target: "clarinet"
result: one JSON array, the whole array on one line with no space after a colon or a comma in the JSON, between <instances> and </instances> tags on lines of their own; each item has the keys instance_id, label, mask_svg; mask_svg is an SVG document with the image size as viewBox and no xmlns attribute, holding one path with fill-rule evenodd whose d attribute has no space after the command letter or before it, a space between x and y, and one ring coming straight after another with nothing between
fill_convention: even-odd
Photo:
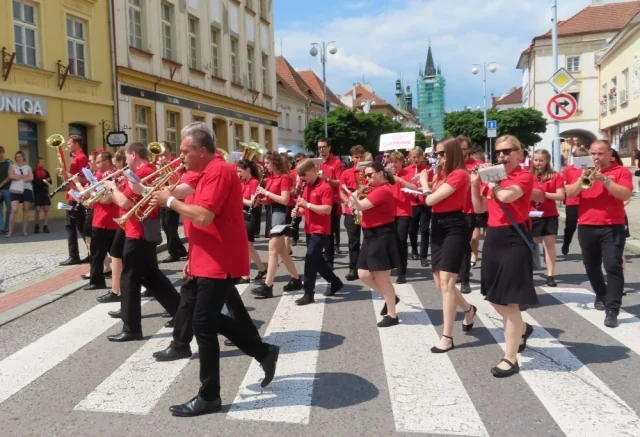
<instances>
[{"instance_id":1,"label":"clarinet","mask_svg":"<svg viewBox=\"0 0 640 437\"><path fill-rule=\"evenodd\" d=\"M257 207L258 198L258 194L257 193L254 197L248 210L244 211L245 220L247 223L250 219L252 211ZM266 178L264 176L264 172L263 175L262 175L258 186L264 188L264 186L266 182Z\"/></svg>"},{"instance_id":2,"label":"clarinet","mask_svg":"<svg viewBox=\"0 0 640 437\"><path fill-rule=\"evenodd\" d=\"M300 205L296 204L293 209L292 212L292 217L297 217L299 208L299 206ZM300 196L302 196L306 187L306 181L303 181L301 185L300 186L299 193L300 191Z\"/></svg>"}]
</instances>

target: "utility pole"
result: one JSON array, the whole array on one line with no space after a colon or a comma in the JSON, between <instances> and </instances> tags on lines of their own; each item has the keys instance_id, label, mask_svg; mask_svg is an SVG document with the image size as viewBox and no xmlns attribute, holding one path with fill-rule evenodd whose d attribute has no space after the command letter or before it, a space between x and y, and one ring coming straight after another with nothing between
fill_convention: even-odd
<instances>
[{"instance_id":1,"label":"utility pole","mask_svg":"<svg viewBox=\"0 0 640 437\"><path fill-rule=\"evenodd\" d=\"M552 0L552 48L553 70L554 72L558 71L558 35L557 12L557 0ZM553 144L552 148L553 162L554 169L557 171L561 171L561 150L560 127L560 123L558 120L554 120L553 127Z\"/></svg>"}]
</instances>

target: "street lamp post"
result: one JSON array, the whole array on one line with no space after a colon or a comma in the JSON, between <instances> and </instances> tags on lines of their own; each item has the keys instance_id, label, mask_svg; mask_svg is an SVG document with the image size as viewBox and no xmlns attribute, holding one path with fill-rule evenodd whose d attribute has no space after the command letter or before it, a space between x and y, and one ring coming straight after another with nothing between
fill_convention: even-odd
<instances>
[{"instance_id":1,"label":"street lamp post","mask_svg":"<svg viewBox=\"0 0 640 437\"><path fill-rule=\"evenodd\" d=\"M335 45L335 41L330 41L328 44L323 41L322 44L316 43L312 43L312 47L310 51L311 56L316 56L320 53L320 59L322 64L323 74L324 119L325 137L328 138L328 125L327 116L328 112L327 103L326 80L326 71L327 53L334 55L337 53L337 48Z\"/></svg>"},{"instance_id":2,"label":"street lamp post","mask_svg":"<svg viewBox=\"0 0 640 437\"><path fill-rule=\"evenodd\" d=\"M482 65L478 64L474 64L471 70L472 74L477 75L482 70L483 96L483 112L484 128L486 131L487 125L487 107L486 92L486 88L487 66L490 73L495 73L497 70L497 65L493 61L488 64L484 63ZM489 139L489 154L493 153L491 152L492 144L491 139ZM487 144L485 141L485 150L487 150Z\"/></svg>"}]
</instances>

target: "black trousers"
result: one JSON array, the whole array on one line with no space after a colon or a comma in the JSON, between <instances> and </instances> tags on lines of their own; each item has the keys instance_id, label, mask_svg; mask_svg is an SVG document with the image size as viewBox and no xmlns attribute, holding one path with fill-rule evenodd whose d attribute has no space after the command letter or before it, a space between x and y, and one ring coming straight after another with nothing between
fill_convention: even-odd
<instances>
[{"instance_id":1,"label":"black trousers","mask_svg":"<svg viewBox=\"0 0 640 437\"><path fill-rule=\"evenodd\" d=\"M572 240L574 235L577 228L578 216L578 205L568 205L565 207L566 215L564 233L564 245L569 246Z\"/></svg>"},{"instance_id":2,"label":"black trousers","mask_svg":"<svg viewBox=\"0 0 640 437\"><path fill-rule=\"evenodd\" d=\"M178 234L179 218L179 214L169 208L160 208L161 215L162 227L167 238L167 250L170 256L178 259L187 256L187 252Z\"/></svg>"},{"instance_id":3,"label":"black trousers","mask_svg":"<svg viewBox=\"0 0 640 437\"><path fill-rule=\"evenodd\" d=\"M116 234L116 230L102 229L103 228L92 227L90 250L91 256L90 279L90 284L98 286L104 286L106 283L104 273L104 261L108 253L110 253L113 242Z\"/></svg>"},{"instance_id":4,"label":"black trousers","mask_svg":"<svg viewBox=\"0 0 640 437\"><path fill-rule=\"evenodd\" d=\"M348 240L349 258L349 270L357 270L357 261L360 253L361 243L361 226L354 223L354 219L353 215L344 215L344 223L347 233Z\"/></svg>"},{"instance_id":5,"label":"black trousers","mask_svg":"<svg viewBox=\"0 0 640 437\"><path fill-rule=\"evenodd\" d=\"M304 283L304 293L314 295L317 273L331 285L336 285L342 283L336 275L323 257L323 248L326 247L326 240L332 240L332 235L312 234L306 234L306 241L307 251L305 256L304 273L303 279Z\"/></svg>"},{"instance_id":6,"label":"black trousers","mask_svg":"<svg viewBox=\"0 0 640 437\"><path fill-rule=\"evenodd\" d=\"M412 216L409 233L410 242L411 242L412 253L418 253L419 253L420 259L426 259L428 255L430 235L431 208L425 205L412 206ZM418 252L418 232L420 235L420 247Z\"/></svg>"},{"instance_id":7,"label":"black trousers","mask_svg":"<svg viewBox=\"0 0 640 437\"><path fill-rule=\"evenodd\" d=\"M407 271L408 259L408 238L412 217L398 217L398 215L395 219L396 228L397 232L399 253L400 257L400 265L397 272L399 276L405 276Z\"/></svg>"},{"instance_id":8,"label":"black trousers","mask_svg":"<svg viewBox=\"0 0 640 437\"><path fill-rule=\"evenodd\" d=\"M175 317L175 323L173 331L173 339L172 346L179 348L188 348L194 336L193 326L194 312L197 300L198 292L198 279L191 279L184 284L181 288L180 293L181 298L179 307ZM247 333L260 339L260 335L251 318L249 315L240 295L235 287L226 295L225 304L229 312L229 316L239 324L243 326Z\"/></svg>"},{"instance_id":9,"label":"black trousers","mask_svg":"<svg viewBox=\"0 0 640 437\"><path fill-rule=\"evenodd\" d=\"M65 229L67 233L69 258L80 259L78 244L78 234L82 235L85 221L86 211L83 205L75 201L68 201L70 206L74 207L74 209L70 211L66 211L65 224Z\"/></svg>"},{"instance_id":10,"label":"black trousers","mask_svg":"<svg viewBox=\"0 0 640 437\"><path fill-rule=\"evenodd\" d=\"M624 225L587 226L582 225L578 226L578 236L587 276L598 300L604 301L606 310L618 315L622 302L622 295L624 290L623 255L626 238ZM602 271L603 265L607 276L606 283Z\"/></svg>"},{"instance_id":11,"label":"black trousers","mask_svg":"<svg viewBox=\"0 0 640 437\"><path fill-rule=\"evenodd\" d=\"M122 298L121 311L124 324L123 331L128 332L141 332L141 288L143 284L147 290L151 292L153 296L173 317L176 313L180 302L180 296L171 282L159 269L157 259L156 244L142 240L126 238L123 253L123 269L121 279Z\"/></svg>"},{"instance_id":12,"label":"black trousers","mask_svg":"<svg viewBox=\"0 0 640 437\"><path fill-rule=\"evenodd\" d=\"M224 304L229 300L239 296L235 286L236 280L230 278L226 279L194 278L189 281L190 293L194 294L195 303L193 309L193 331L198 344L200 359L200 375L201 387L198 394L207 401L215 401L220 395L220 350L217 334L220 333L230 340L242 351L260 362L264 360L268 353L268 346L255 336L255 326L231 318L221 313Z\"/></svg>"},{"instance_id":13,"label":"black trousers","mask_svg":"<svg viewBox=\"0 0 640 437\"><path fill-rule=\"evenodd\" d=\"M339 205L334 202L332 206L331 217L331 232L332 238L326 239L324 249L324 256L326 261L332 263L334 262L335 245L339 246L340 242L340 221L341 215L338 214L338 209ZM335 243L333 242L335 237Z\"/></svg>"},{"instance_id":14,"label":"black trousers","mask_svg":"<svg viewBox=\"0 0 640 437\"><path fill-rule=\"evenodd\" d=\"M465 246L465 249L459 273L461 283L469 283L470 279L471 259L472 250L471 247L471 240L474 230L476 226L476 214L465 214L464 221L465 219L465 227L467 234L467 239L469 244Z\"/></svg>"}]
</instances>

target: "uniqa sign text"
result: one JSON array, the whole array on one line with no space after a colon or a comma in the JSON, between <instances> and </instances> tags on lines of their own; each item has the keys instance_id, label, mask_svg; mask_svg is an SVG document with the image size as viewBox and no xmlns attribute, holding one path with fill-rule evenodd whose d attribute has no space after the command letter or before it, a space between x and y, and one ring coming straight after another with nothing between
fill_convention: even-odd
<instances>
[{"instance_id":1,"label":"uniqa sign text","mask_svg":"<svg viewBox=\"0 0 640 437\"><path fill-rule=\"evenodd\" d=\"M25 96L16 95L0 94L0 112L15 113L42 116L46 116L46 102L41 99Z\"/></svg>"}]
</instances>

